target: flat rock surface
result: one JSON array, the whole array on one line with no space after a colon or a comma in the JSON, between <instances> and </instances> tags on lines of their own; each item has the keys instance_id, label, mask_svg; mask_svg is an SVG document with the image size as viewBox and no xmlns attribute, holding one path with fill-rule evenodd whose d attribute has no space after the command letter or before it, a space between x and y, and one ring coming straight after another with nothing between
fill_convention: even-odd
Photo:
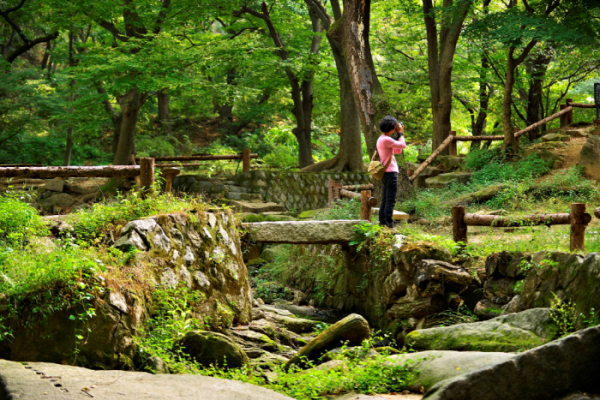
<instances>
[{"instance_id":1,"label":"flat rock surface","mask_svg":"<svg viewBox=\"0 0 600 400\"><path fill-rule=\"evenodd\" d=\"M257 242L270 243L313 244L330 244L334 243L343 244L360 239L360 235L354 231L354 226L365 221L357 220L335 220L333 221L299 221L244 223L243 225L248 231L251 239Z\"/></svg>"},{"instance_id":2,"label":"flat rock surface","mask_svg":"<svg viewBox=\"0 0 600 400\"><path fill-rule=\"evenodd\" d=\"M351 393L336 397L332 397L331 400L418 400L422 399L423 395L417 394L382 394L368 395L360 394Z\"/></svg>"},{"instance_id":3,"label":"flat rock surface","mask_svg":"<svg viewBox=\"0 0 600 400\"><path fill-rule=\"evenodd\" d=\"M426 351L422 352L393 355L388 358L388 363L405 365L414 372L407 378L406 385L411 391L418 391L423 387L426 391L435 384L444 380L450 378L474 371L483 367L503 362L514 357L515 353L489 352L470 352L448 351Z\"/></svg>"},{"instance_id":4,"label":"flat rock surface","mask_svg":"<svg viewBox=\"0 0 600 400\"><path fill-rule=\"evenodd\" d=\"M0 394L3 399L44 399L52 400L92 398L98 400L131 399L140 400L196 399L209 400L293 400L288 397L260 387L240 382L195 375L153 375L148 373L111 370L103 371L96 371L78 367L47 363L28 363L24 365L18 362L0 360Z\"/></svg>"}]
</instances>

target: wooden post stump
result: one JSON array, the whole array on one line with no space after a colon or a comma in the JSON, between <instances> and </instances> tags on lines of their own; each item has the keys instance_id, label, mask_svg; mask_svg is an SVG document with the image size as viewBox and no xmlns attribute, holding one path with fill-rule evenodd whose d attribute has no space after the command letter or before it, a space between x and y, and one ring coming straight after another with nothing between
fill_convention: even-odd
<instances>
[{"instance_id":1,"label":"wooden post stump","mask_svg":"<svg viewBox=\"0 0 600 400\"><path fill-rule=\"evenodd\" d=\"M600 120L594 120L594 124L596 125L596 135L600 135Z\"/></svg>"},{"instance_id":2,"label":"wooden post stump","mask_svg":"<svg viewBox=\"0 0 600 400\"><path fill-rule=\"evenodd\" d=\"M342 190L342 185L337 182L334 180L330 180L328 183L328 205L329 207L333 206L334 203L341 198L340 193L341 188Z\"/></svg>"},{"instance_id":3,"label":"wooden post stump","mask_svg":"<svg viewBox=\"0 0 600 400\"><path fill-rule=\"evenodd\" d=\"M146 195L151 193L153 185L155 180L154 171L154 165L155 161L154 158L145 157L140 159L140 174L141 188L142 194Z\"/></svg>"},{"instance_id":4,"label":"wooden post stump","mask_svg":"<svg viewBox=\"0 0 600 400\"><path fill-rule=\"evenodd\" d=\"M361 204L361 212L360 219L362 220L371 221L372 213L372 207L370 201L371 195L371 191L369 190L363 190L365 191L361 191L361 198L360 196Z\"/></svg>"},{"instance_id":5,"label":"wooden post stump","mask_svg":"<svg viewBox=\"0 0 600 400\"><path fill-rule=\"evenodd\" d=\"M456 131L450 131L449 136L455 137L449 145L449 155L454 156L458 155L457 154L457 142L455 138L456 136Z\"/></svg>"},{"instance_id":6,"label":"wooden post stump","mask_svg":"<svg viewBox=\"0 0 600 400\"><path fill-rule=\"evenodd\" d=\"M242 153L243 171L244 174L250 170L250 150L248 149L244 149Z\"/></svg>"},{"instance_id":7,"label":"wooden post stump","mask_svg":"<svg viewBox=\"0 0 600 400\"><path fill-rule=\"evenodd\" d=\"M580 250L584 250L585 244L585 231L586 227L585 216L585 211L586 207L585 203L571 203L571 221L570 244L570 251Z\"/></svg>"},{"instance_id":8,"label":"wooden post stump","mask_svg":"<svg viewBox=\"0 0 600 400\"><path fill-rule=\"evenodd\" d=\"M560 115L560 128L564 128L564 127L568 126L568 120L567 113ZM560 105L560 110L563 110L568 107L567 106L565 103L564 105Z\"/></svg>"},{"instance_id":9,"label":"wooden post stump","mask_svg":"<svg viewBox=\"0 0 600 400\"><path fill-rule=\"evenodd\" d=\"M468 241L468 228L465 222L465 206L456 206L452 208L453 232L453 240L456 242L462 242L466 244Z\"/></svg>"},{"instance_id":10,"label":"wooden post stump","mask_svg":"<svg viewBox=\"0 0 600 400\"><path fill-rule=\"evenodd\" d=\"M598 218L600 219L600 207L596 208L594 211L594 215Z\"/></svg>"},{"instance_id":11,"label":"wooden post stump","mask_svg":"<svg viewBox=\"0 0 600 400\"><path fill-rule=\"evenodd\" d=\"M572 109L564 115L566 115L566 120L567 126L572 125L573 123L573 111ZM574 101L571 99L567 99L566 102L566 106L568 107Z\"/></svg>"}]
</instances>

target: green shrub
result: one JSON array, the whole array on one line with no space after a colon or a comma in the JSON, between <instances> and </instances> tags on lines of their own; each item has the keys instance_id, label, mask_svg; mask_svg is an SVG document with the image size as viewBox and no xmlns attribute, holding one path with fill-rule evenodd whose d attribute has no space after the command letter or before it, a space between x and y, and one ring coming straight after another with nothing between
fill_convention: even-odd
<instances>
[{"instance_id":1,"label":"green shrub","mask_svg":"<svg viewBox=\"0 0 600 400\"><path fill-rule=\"evenodd\" d=\"M360 207L361 209L360 201L356 199L344 199L342 200L337 200L332 208L329 208L318 212L315 216L314 220L356 220L360 219Z\"/></svg>"},{"instance_id":2,"label":"green shrub","mask_svg":"<svg viewBox=\"0 0 600 400\"><path fill-rule=\"evenodd\" d=\"M14 246L22 244L26 241L28 237L47 234L43 221L34 208L20 199L18 194L8 194L0 197L0 242L8 246Z\"/></svg>"}]
</instances>

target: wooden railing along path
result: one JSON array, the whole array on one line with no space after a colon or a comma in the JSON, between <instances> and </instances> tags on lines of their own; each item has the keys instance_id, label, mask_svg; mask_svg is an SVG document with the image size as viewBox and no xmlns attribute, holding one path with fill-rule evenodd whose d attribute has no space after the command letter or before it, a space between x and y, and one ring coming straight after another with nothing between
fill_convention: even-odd
<instances>
[{"instance_id":1,"label":"wooden railing along path","mask_svg":"<svg viewBox=\"0 0 600 400\"><path fill-rule=\"evenodd\" d=\"M352 199L356 198L360 199L361 207L360 219L362 220L371 221L372 208L377 205L378 201L376 198L371 197L371 192L374 188L373 184L353 185L342 185L333 179L328 182L328 206L332 206L335 202L343 197ZM360 190L360 193L354 192Z\"/></svg>"}]
</instances>

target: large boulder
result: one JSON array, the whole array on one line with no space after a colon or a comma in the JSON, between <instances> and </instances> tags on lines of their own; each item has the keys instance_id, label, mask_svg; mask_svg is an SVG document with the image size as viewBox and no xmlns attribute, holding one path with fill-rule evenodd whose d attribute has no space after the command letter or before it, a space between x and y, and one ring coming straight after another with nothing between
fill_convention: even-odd
<instances>
[{"instance_id":1,"label":"large boulder","mask_svg":"<svg viewBox=\"0 0 600 400\"><path fill-rule=\"evenodd\" d=\"M474 371L483 367L503 362L514 357L515 353L491 352L470 352L448 351L437 351L433 350L414 353L401 354L389 356L386 361L386 365L402 365L412 372L406 376L405 386L412 391L419 392L423 389L428 390L435 384L444 380Z\"/></svg>"},{"instance_id":2,"label":"large boulder","mask_svg":"<svg viewBox=\"0 0 600 400\"><path fill-rule=\"evenodd\" d=\"M225 335L216 332L202 331L190 331L176 342L176 346L193 359L203 366L208 367L212 365L217 366L226 366L230 368L239 368L248 363L249 361L248 357L244 351L238 345Z\"/></svg>"},{"instance_id":3,"label":"large boulder","mask_svg":"<svg viewBox=\"0 0 600 400\"><path fill-rule=\"evenodd\" d=\"M565 142L570 141L571 137L572 136L567 135L563 135L558 133L551 133L545 135L541 138L543 142L550 142L554 141Z\"/></svg>"},{"instance_id":4,"label":"large boulder","mask_svg":"<svg viewBox=\"0 0 600 400\"><path fill-rule=\"evenodd\" d=\"M92 398L98 400L130 399L141 400L169 399L178 400L229 400L233 399L256 400L294 400L288 397L261 387L237 381L188 374L172 375L160 374L156 375L143 372L128 372L116 370L93 370L65 365L45 363L22 363L0 360L0 392L3 399L37 399L60 400Z\"/></svg>"},{"instance_id":5,"label":"large boulder","mask_svg":"<svg viewBox=\"0 0 600 400\"><path fill-rule=\"evenodd\" d=\"M600 325L582 331L532 350L519 354L512 358L499 363L487 366L457 377L447 379L436 384L427 392L423 400L470 400L475 399L498 400L514 399L525 400L537 400L554 399L578 391L597 394L600 390L600 362Z\"/></svg>"},{"instance_id":6,"label":"large boulder","mask_svg":"<svg viewBox=\"0 0 600 400\"><path fill-rule=\"evenodd\" d=\"M311 360L315 360L327 351L338 347L344 343L351 345L360 345L362 341L370 337L370 330L368 322L361 316L357 314L351 314L331 326L316 337L294 355L286 364L286 368L298 364L302 364L305 358Z\"/></svg>"},{"instance_id":7,"label":"large boulder","mask_svg":"<svg viewBox=\"0 0 600 400\"><path fill-rule=\"evenodd\" d=\"M579 165L583 166L585 173L593 179L600 180L600 135L594 135L589 138L582 148L580 154Z\"/></svg>"},{"instance_id":8,"label":"large boulder","mask_svg":"<svg viewBox=\"0 0 600 400\"><path fill-rule=\"evenodd\" d=\"M556 337L558 333L558 329L551 317L549 309L531 309L520 313L503 315L488 321L454 325L447 327L441 327L412 331L406 337L406 345L415 349L434 350L446 350L500 352L523 350L540 346Z\"/></svg>"}]
</instances>

